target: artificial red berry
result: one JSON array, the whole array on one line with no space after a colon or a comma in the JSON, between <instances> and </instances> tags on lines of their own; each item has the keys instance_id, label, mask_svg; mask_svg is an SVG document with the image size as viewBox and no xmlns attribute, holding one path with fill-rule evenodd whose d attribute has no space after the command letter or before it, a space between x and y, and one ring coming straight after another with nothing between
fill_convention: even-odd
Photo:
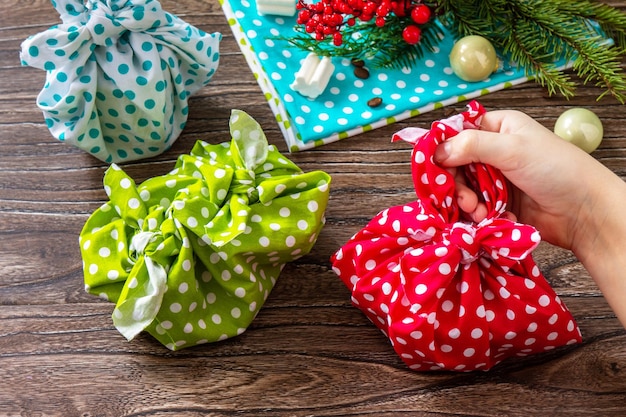
<instances>
[{"instance_id":1,"label":"artificial red berry","mask_svg":"<svg viewBox=\"0 0 626 417\"><path fill-rule=\"evenodd\" d=\"M333 35L333 43L335 46L339 46L341 45L343 41L342 38L342 34L339 32L335 32Z\"/></svg>"},{"instance_id":2,"label":"artificial red berry","mask_svg":"<svg viewBox=\"0 0 626 417\"><path fill-rule=\"evenodd\" d=\"M378 7L378 6L375 2L371 1L369 2L367 2L363 8L363 14L365 15L369 15L371 16L375 14Z\"/></svg>"},{"instance_id":3,"label":"artificial red berry","mask_svg":"<svg viewBox=\"0 0 626 417\"><path fill-rule=\"evenodd\" d=\"M403 38L408 44L413 45L419 43L421 34L421 30L417 26L413 25L408 25L410 26L405 27L402 33Z\"/></svg>"},{"instance_id":4,"label":"artificial red berry","mask_svg":"<svg viewBox=\"0 0 626 417\"><path fill-rule=\"evenodd\" d=\"M406 16L406 6L403 1L400 1L396 2L392 2L391 5L391 10L395 15L399 17L403 17Z\"/></svg>"},{"instance_id":5,"label":"artificial red berry","mask_svg":"<svg viewBox=\"0 0 626 417\"><path fill-rule=\"evenodd\" d=\"M338 6L337 10L339 13L346 14L351 14L355 11L346 3L340 3Z\"/></svg>"},{"instance_id":6,"label":"artificial red berry","mask_svg":"<svg viewBox=\"0 0 626 417\"><path fill-rule=\"evenodd\" d=\"M423 4L419 4L413 8L411 12L411 17L414 22L418 24L424 24L428 22L431 16L431 12L429 7Z\"/></svg>"},{"instance_id":7,"label":"artificial red berry","mask_svg":"<svg viewBox=\"0 0 626 417\"><path fill-rule=\"evenodd\" d=\"M343 42L341 30L344 25L355 26L357 18L365 23L375 18L375 24L379 27L383 27L386 23L386 18L390 12L401 18L410 14L416 25L412 24L405 28L402 35L405 41L411 44L419 43L421 31L417 25L428 22L431 12L429 7L421 3L421 0L319 0L315 3L310 3L306 0L297 0L297 8L299 12L297 18L297 23L304 26L306 32L314 34L317 40L322 41L328 36L332 36L333 43L338 46Z\"/></svg>"}]
</instances>

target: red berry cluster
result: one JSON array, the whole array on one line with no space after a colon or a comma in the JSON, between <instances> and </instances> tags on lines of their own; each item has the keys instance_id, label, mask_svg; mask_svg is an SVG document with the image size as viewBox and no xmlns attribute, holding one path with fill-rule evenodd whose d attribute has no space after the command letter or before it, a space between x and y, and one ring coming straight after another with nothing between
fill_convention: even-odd
<instances>
[{"instance_id":1,"label":"red berry cluster","mask_svg":"<svg viewBox=\"0 0 626 417\"><path fill-rule=\"evenodd\" d=\"M356 19L363 21L375 20L375 24L379 27L383 27L388 16L392 13L399 17L410 16L411 22L404 29L402 35L404 40L410 44L416 44L420 41L421 31L418 25L422 25L428 22L431 16L431 9L419 0L321 0L315 4L307 3L303 0L298 0L297 6L298 10L297 23L304 26L307 33L315 34L315 38L320 41L331 35L335 45L340 46L343 42L341 28L345 24L352 26L356 23Z\"/></svg>"}]
</instances>

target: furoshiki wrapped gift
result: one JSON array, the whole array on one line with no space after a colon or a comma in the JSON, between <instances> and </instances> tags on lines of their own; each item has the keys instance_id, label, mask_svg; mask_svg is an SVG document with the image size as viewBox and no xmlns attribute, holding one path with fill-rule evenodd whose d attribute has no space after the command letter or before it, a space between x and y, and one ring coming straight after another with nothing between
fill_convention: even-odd
<instances>
[{"instance_id":1,"label":"furoshiki wrapped gift","mask_svg":"<svg viewBox=\"0 0 626 417\"><path fill-rule=\"evenodd\" d=\"M232 142L212 145L198 140L189 155L180 156L173 170L167 174L148 179L138 186L118 165L113 165L105 172L104 185L110 200L94 212L86 222L80 236L86 291L117 303L112 316L115 326L129 341L144 329L172 350L240 335L250 324L266 300L285 264L306 254L311 250L324 223L324 214L329 194L330 177L323 170L305 173L268 143L260 125L244 112L233 109L230 122Z\"/></svg>"},{"instance_id":2,"label":"furoshiki wrapped gift","mask_svg":"<svg viewBox=\"0 0 626 417\"><path fill-rule=\"evenodd\" d=\"M220 33L208 34L163 10L159 2L155 0L54 0L53 4L61 17L63 23L28 38L22 43L21 59L23 64L47 71L46 82L37 99L37 104L43 112L47 126L54 137L77 147L108 163L129 161L158 155L171 147L186 124L188 112L188 97L209 82L218 66Z\"/></svg>"},{"instance_id":3,"label":"furoshiki wrapped gift","mask_svg":"<svg viewBox=\"0 0 626 417\"><path fill-rule=\"evenodd\" d=\"M479 223L467 220L459 208L455 195L455 180L451 173L433 161L436 146L464 129L478 129L485 109L473 100L465 112L431 124L431 129L407 128L394 135L394 140L402 139L415 144L412 154L412 176L418 200L383 210L332 256L333 269L352 292L352 302L378 327L386 334L398 355L412 369L423 371L436 370L470 371L487 370L507 358L534 354L581 341L580 331L572 315L548 283L530 254L540 242L540 235L534 227L512 221L505 216L508 198L505 178L498 169L477 162L460 168L469 185L485 203L489 215Z\"/></svg>"}]
</instances>

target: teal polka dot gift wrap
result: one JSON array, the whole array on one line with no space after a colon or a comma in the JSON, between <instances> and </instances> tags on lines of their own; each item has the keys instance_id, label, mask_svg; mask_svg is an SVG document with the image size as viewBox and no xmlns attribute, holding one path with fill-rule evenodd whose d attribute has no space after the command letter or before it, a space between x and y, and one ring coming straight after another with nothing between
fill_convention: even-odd
<instances>
[{"instance_id":1,"label":"teal polka dot gift wrap","mask_svg":"<svg viewBox=\"0 0 626 417\"><path fill-rule=\"evenodd\" d=\"M104 186L110 200L94 212L85 224L80 236L86 291L117 303L112 316L115 326L129 340L145 329L171 350L237 336L248 327L266 300L285 264L308 253L314 244L322 227L329 194L330 177L323 171L305 173L268 143L260 125L244 112L235 110L230 117L232 142L214 145L198 141L189 155L180 156L174 169L165 175L148 179L139 186L115 164L105 172Z\"/></svg>"},{"instance_id":2,"label":"teal polka dot gift wrap","mask_svg":"<svg viewBox=\"0 0 626 417\"><path fill-rule=\"evenodd\" d=\"M37 99L37 105L43 112L48 128L55 138L73 144L105 162L122 162L155 156L170 148L180 134L187 120L189 96L208 83L218 66L220 33L207 34L162 9L158 1L150 0L88 0L84 3L78 0L53 0L52 3L61 16L63 23L31 37L22 43L21 59L23 64L47 71L47 80Z\"/></svg>"}]
</instances>

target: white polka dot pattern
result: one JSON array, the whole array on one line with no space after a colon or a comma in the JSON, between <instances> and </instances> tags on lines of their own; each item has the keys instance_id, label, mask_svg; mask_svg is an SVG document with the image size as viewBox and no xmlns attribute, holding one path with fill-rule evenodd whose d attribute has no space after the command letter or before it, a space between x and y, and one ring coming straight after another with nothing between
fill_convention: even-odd
<instances>
[{"instance_id":1,"label":"white polka dot pattern","mask_svg":"<svg viewBox=\"0 0 626 417\"><path fill-rule=\"evenodd\" d=\"M530 254L540 241L539 233L531 226L513 222L502 217L508 199L504 176L495 168L482 164L472 164L462 168L469 186L484 196L489 215L478 225L464 220L454 198L455 182L451 174L433 162L432 157L438 144L464 129L477 128L484 110L477 102L471 102L467 112L433 124L430 131L411 128L398 132L395 138L415 143L411 167L418 201L383 210L332 257L333 269L352 292L353 303L388 336L396 352L411 369L423 371L443 369L457 371L486 370L507 358L541 352L563 345L581 341L580 332L571 314L544 278Z\"/></svg>"},{"instance_id":2,"label":"white polka dot pattern","mask_svg":"<svg viewBox=\"0 0 626 417\"><path fill-rule=\"evenodd\" d=\"M244 112L233 110L231 118L231 143L212 145L198 141L189 155L180 156L174 169L165 175L148 179L139 186L115 164L105 173L104 182L110 200L91 215L81 232L80 244L84 265L84 277L87 291L117 303L112 319L119 331L130 340L144 329L172 350L240 335L249 326L271 291L285 263L307 254L314 244L324 222L324 212L328 201L330 177L322 171L304 173L269 144L259 125Z\"/></svg>"}]
</instances>

